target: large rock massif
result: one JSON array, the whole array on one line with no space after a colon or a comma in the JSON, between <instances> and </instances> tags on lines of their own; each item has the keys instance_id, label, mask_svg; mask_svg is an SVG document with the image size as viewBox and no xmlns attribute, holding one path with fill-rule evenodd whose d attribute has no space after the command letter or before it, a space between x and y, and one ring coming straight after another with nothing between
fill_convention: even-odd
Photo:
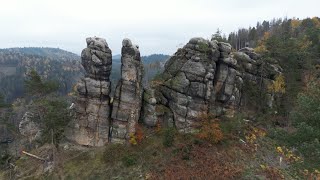
<instances>
[{"instance_id":1,"label":"large rock massif","mask_svg":"<svg viewBox=\"0 0 320 180\"><path fill-rule=\"evenodd\" d=\"M224 115L227 116L233 116L236 110L241 104L244 81L248 81L256 84L261 83L266 84L274 79L275 76L280 73L281 68L276 65L264 63L256 53L250 48L246 48L242 49L238 52L232 52L232 48L230 44L213 40L209 41L202 38L193 38L182 48L177 51L167 62L165 66L165 70L158 80L155 90L155 96L156 100L154 116L150 116L150 112L146 111L145 122L160 121L160 123L171 124L177 128L180 132L192 132L198 129L204 114L205 115L209 114L216 117ZM261 71L267 67L269 71Z\"/></svg>"},{"instance_id":2,"label":"large rock massif","mask_svg":"<svg viewBox=\"0 0 320 180\"><path fill-rule=\"evenodd\" d=\"M110 85L109 78L112 60L111 52L105 40L100 38L87 38L87 48L82 51L82 64L86 72L86 76L77 86L78 95L75 104L76 117L72 124L72 135L68 138L82 145L101 146L108 142L124 142L134 135L139 120L149 127L153 127L159 123L164 126L177 128L181 132L189 133L197 130L203 116L209 114L216 117L223 116L232 116L242 103L242 97L245 81L265 85L270 84L282 70L278 65L264 62L251 48L246 48L234 53L230 44L213 40L206 40L202 38L192 38L184 47L179 49L166 63L164 72L155 79L152 88L142 88L143 69L138 46L132 44L129 39L124 39L122 43L121 72L121 78L116 87L115 94L113 100L109 101ZM270 100L269 106L272 106L272 94L269 94Z\"/></svg>"}]
</instances>

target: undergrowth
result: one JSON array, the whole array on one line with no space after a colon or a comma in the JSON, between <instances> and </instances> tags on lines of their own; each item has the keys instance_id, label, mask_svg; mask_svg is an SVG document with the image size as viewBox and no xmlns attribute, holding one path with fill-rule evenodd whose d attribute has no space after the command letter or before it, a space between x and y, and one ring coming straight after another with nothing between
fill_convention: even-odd
<instances>
[{"instance_id":1,"label":"undergrowth","mask_svg":"<svg viewBox=\"0 0 320 180\"><path fill-rule=\"evenodd\" d=\"M194 134L186 134L178 133L172 128L163 128L159 127L154 129L141 128L139 133L135 134L135 138L140 139L138 144L109 144L104 147L94 149L82 150L60 150L59 157L61 161L52 173L33 176L30 179L104 179L108 176L108 179L251 179L253 176L261 179L295 179L295 177L302 177L292 173L294 169L289 161L288 163L285 158L282 163L279 163L279 158L287 155L289 151L281 155L277 150L278 142L271 138L266 130L260 126L254 126L252 122L247 122L244 115L239 115L230 119L212 119L208 118L203 121L199 132ZM30 158L19 160L18 167L27 167L30 162ZM24 170L32 172L28 167Z\"/></svg>"}]
</instances>

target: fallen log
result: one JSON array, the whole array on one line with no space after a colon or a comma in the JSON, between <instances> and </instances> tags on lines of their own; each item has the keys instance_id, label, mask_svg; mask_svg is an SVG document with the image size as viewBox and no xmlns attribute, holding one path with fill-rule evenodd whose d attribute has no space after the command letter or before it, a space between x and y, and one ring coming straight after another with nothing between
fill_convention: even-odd
<instances>
[{"instance_id":1,"label":"fallen log","mask_svg":"<svg viewBox=\"0 0 320 180\"><path fill-rule=\"evenodd\" d=\"M45 159L40 157L24 151L22 151L22 153L34 158L35 158L42 161L47 161Z\"/></svg>"}]
</instances>

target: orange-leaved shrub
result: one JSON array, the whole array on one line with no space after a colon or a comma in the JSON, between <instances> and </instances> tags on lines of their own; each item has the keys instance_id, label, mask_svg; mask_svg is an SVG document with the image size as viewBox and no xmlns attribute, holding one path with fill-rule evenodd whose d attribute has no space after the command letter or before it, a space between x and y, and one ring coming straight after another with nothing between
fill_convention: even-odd
<instances>
[{"instance_id":1,"label":"orange-leaved shrub","mask_svg":"<svg viewBox=\"0 0 320 180\"><path fill-rule=\"evenodd\" d=\"M141 143L145 136L143 130L141 126L137 124L135 127L136 132L135 133L131 133L129 136L129 143L133 145L136 145Z\"/></svg>"},{"instance_id":2,"label":"orange-leaved shrub","mask_svg":"<svg viewBox=\"0 0 320 180\"><path fill-rule=\"evenodd\" d=\"M207 114L203 114L200 118L201 118L200 129L199 133L197 135L198 138L203 139L215 144L221 142L223 139L224 138L223 133L220 127L219 119L212 118L208 115Z\"/></svg>"}]
</instances>

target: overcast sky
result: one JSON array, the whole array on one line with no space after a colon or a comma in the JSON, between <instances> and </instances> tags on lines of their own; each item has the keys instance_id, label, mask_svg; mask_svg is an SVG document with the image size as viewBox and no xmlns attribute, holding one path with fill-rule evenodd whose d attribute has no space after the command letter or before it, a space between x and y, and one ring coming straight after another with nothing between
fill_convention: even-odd
<instances>
[{"instance_id":1,"label":"overcast sky","mask_svg":"<svg viewBox=\"0 0 320 180\"><path fill-rule=\"evenodd\" d=\"M0 48L17 47L58 47L79 54L86 45L85 38L89 36L98 36L106 39L114 55L120 53L122 39L127 37L140 46L140 50L143 55L158 53L172 54L192 37L200 37L208 38L219 28L227 34L241 27L255 26L257 21L269 20L273 18L294 17L300 18L320 16L320 0L0 0Z\"/></svg>"}]
</instances>

